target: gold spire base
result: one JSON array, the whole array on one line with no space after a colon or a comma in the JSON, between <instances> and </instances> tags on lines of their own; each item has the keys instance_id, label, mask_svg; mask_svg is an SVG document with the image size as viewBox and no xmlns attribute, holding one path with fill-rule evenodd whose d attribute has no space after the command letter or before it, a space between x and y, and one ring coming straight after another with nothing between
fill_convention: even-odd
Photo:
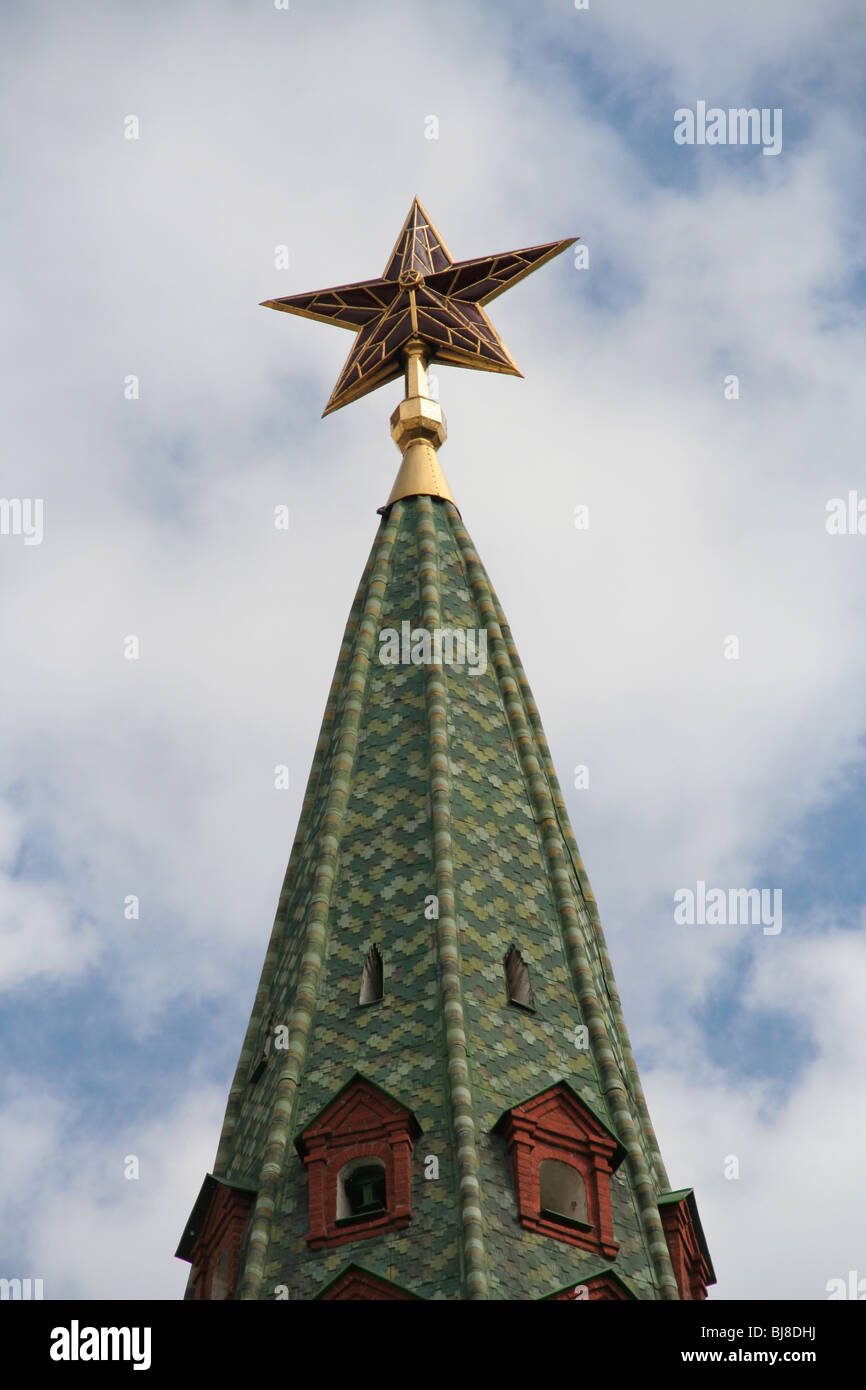
<instances>
[{"instance_id":1,"label":"gold spire base","mask_svg":"<svg viewBox=\"0 0 866 1390\"><path fill-rule=\"evenodd\" d=\"M398 474L387 501L386 507L403 498L421 495L441 497L457 505L438 459L437 451L429 441L424 439L415 439L407 445Z\"/></svg>"},{"instance_id":2,"label":"gold spire base","mask_svg":"<svg viewBox=\"0 0 866 1390\"><path fill-rule=\"evenodd\" d=\"M398 500L413 496L425 495L443 498L456 504L438 459L437 449L447 439L447 426L441 406L429 396L424 342L413 338L406 347L406 396L391 415L390 423L392 438L403 455L403 460L390 495L382 511Z\"/></svg>"}]
</instances>

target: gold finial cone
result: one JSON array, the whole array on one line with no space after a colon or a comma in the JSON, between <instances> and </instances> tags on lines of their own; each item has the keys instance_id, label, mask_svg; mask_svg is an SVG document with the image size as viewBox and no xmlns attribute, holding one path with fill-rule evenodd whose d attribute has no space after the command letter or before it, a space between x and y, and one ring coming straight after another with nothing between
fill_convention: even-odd
<instances>
[{"instance_id":1,"label":"gold finial cone","mask_svg":"<svg viewBox=\"0 0 866 1390\"><path fill-rule=\"evenodd\" d=\"M418 439L408 445L387 502L386 507L398 500L409 497L423 495L442 498L456 503L438 458L437 451L428 440Z\"/></svg>"},{"instance_id":2,"label":"gold finial cone","mask_svg":"<svg viewBox=\"0 0 866 1390\"><path fill-rule=\"evenodd\" d=\"M424 495L443 498L457 505L439 461L437 451L427 439L415 439L406 448L398 474L386 503L386 507L401 499L413 496Z\"/></svg>"}]
</instances>

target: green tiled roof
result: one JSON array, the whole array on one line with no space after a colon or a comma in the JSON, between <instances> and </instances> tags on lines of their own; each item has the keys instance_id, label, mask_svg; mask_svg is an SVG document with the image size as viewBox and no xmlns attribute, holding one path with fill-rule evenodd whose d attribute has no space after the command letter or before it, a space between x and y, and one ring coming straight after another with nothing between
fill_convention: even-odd
<instances>
[{"instance_id":1,"label":"green tiled roof","mask_svg":"<svg viewBox=\"0 0 866 1390\"><path fill-rule=\"evenodd\" d=\"M597 1270L599 1258L519 1225L507 1149L493 1128L503 1112L564 1080L618 1139L627 1156L611 1179L618 1274L641 1300L677 1296L657 1204L668 1183L646 1110L597 913L532 696L501 609L454 504L424 496L398 501L384 514L345 632L254 1008L226 1112L214 1174L259 1190L245 1253L241 1298L273 1298L276 1285L287 1285L293 1297L313 1299L352 1261L426 1299L539 1299ZM293 1141L358 1071L414 1112L422 1131L413 1156L412 1222L406 1229L333 1249L309 1250L306 1171ZM487 670L450 665L390 665L380 662L380 631L410 626L487 632ZM508 1004L502 960L513 942L531 971L535 1011ZM374 943L384 959L385 998L373 1007L358 1005L364 958ZM264 1072L250 1083L270 1021L289 1027L289 1049L271 1049ZM589 1048L575 1048L576 1025L588 1027ZM439 1159L439 1178L424 1178L427 1156ZM435 893L438 919L424 912Z\"/></svg>"}]
</instances>

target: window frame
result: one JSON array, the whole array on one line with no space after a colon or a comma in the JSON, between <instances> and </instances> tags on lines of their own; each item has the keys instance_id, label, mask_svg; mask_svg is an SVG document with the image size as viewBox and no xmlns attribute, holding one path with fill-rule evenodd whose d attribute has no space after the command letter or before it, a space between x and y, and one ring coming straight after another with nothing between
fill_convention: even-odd
<instances>
[{"instance_id":1,"label":"window frame","mask_svg":"<svg viewBox=\"0 0 866 1390\"><path fill-rule=\"evenodd\" d=\"M411 1164L414 1141L422 1132L412 1112L358 1073L294 1141L307 1171L309 1183L309 1226L306 1238L311 1250L325 1249L404 1228L411 1220ZM348 1164L355 1159L380 1162L385 1171L386 1211L347 1217L338 1217L340 1176Z\"/></svg>"},{"instance_id":2,"label":"window frame","mask_svg":"<svg viewBox=\"0 0 866 1390\"><path fill-rule=\"evenodd\" d=\"M614 1260L620 1248L614 1233L611 1188L611 1177L625 1156L625 1150L613 1134L564 1081L503 1113L493 1130L504 1137L511 1160L518 1221L527 1229ZM587 1223L547 1213L541 1208L540 1171L542 1162L551 1158L576 1169L584 1181L587 1201Z\"/></svg>"}]
</instances>

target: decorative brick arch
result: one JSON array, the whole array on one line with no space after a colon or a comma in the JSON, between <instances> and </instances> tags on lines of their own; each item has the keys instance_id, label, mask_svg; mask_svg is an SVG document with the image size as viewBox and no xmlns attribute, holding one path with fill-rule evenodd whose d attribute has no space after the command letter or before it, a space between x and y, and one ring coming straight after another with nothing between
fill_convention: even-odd
<instances>
[{"instance_id":1,"label":"decorative brick arch","mask_svg":"<svg viewBox=\"0 0 866 1390\"><path fill-rule=\"evenodd\" d=\"M312 1250L334 1247L405 1227L411 1219L411 1149L421 1130L411 1110L358 1073L294 1140L309 1175L309 1228L307 1240ZM383 1164L386 1188L386 1210L379 1214L338 1219L338 1178L347 1164L363 1157Z\"/></svg>"},{"instance_id":2,"label":"decorative brick arch","mask_svg":"<svg viewBox=\"0 0 866 1390\"><path fill-rule=\"evenodd\" d=\"M616 1137L566 1082L561 1082L504 1113L493 1130L505 1137L511 1159L520 1221L524 1227L613 1260L619 1248L614 1236L610 1186L610 1178L626 1154ZM573 1167L584 1181L587 1201L587 1221L569 1219L564 1215L544 1211L541 1206L540 1166L548 1158Z\"/></svg>"},{"instance_id":3,"label":"decorative brick arch","mask_svg":"<svg viewBox=\"0 0 866 1390\"><path fill-rule=\"evenodd\" d=\"M207 1174L185 1232L177 1251L177 1256L192 1263L191 1287L185 1298L194 1300L233 1299L241 1269L241 1254L256 1189L244 1184L227 1182Z\"/></svg>"},{"instance_id":4,"label":"decorative brick arch","mask_svg":"<svg viewBox=\"0 0 866 1390\"><path fill-rule=\"evenodd\" d=\"M698 1301L707 1299L707 1287L716 1281L692 1188L679 1191L663 1194L659 1199L659 1208L681 1299Z\"/></svg>"}]
</instances>

